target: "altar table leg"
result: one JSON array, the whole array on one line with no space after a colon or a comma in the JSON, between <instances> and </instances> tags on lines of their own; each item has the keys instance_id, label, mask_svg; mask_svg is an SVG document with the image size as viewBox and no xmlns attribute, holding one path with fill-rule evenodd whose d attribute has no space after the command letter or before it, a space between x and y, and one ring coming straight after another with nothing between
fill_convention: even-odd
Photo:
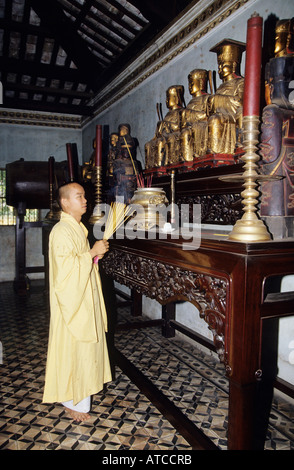
<instances>
[{"instance_id":1,"label":"altar table leg","mask_svg":"<svg viewBox=\"0 0 294 470\"><path fill-rule=\"evenodd\" d=\"M245 295L248 302L244 316L241 308L234 317L233 333L231 337L233 349L231 366L232 370L229 380L228 449L233 450L263 450L267 431L273 393L273 386L277 371L278 323L276 318L260 319L259 303L261 298L261 289L254 289L250 287ZM255 278L256 284L262 286L262 281L258 282Z\"/></svg>"},{"instance_id":2,"label":"altar table leg","mask_svg":"<svg viewBox=\"0 0 294 470\"><path fill-rule=\"evenodd\" d=\"M266 438L273 397L274 388L274 384L278 371L277 363L278 359L278 342L279 320L278 318L271 318L262 321L262 340L261 361L262 377L257 383L256 399L255 403L254 422L254 449L264 449L264 445Z\"/></svg>"},{"instance_id":3,"label":"altar table leg","mask_svg":"<svg viewBox=\"0 0 294 470\"><path fill-rule=\"evenodd\" d=\"M132 301L131 308L131 312L132 316L141 316L142 314L142 294L133 289L131 291L131 297Z\"/></svg>"},{"instance_id":4,"label":"altar table leg","mask_svg":"<svg viewBox=\"0 0 294 470\"><path fill-rule=\"evenodd\" d=\"M16 275L14 281L14 289L17 293L22 295L27 294L29 286L29 281L26 275L26 230L23 221L21 222L19 217L17 215L17 219L15 229L15 267Z\"/></svg>"},{"instance_id":5,"label":"altar table leg","mask_svg":"<svg viewBox=\"0 0 294 470\"><path fill-rule=\"evenodd\" d=\"M170 303L162 306L162 316L163 322L162 331L162 335L167 338L171 338L175 336L175 329L171 326L170 325L170 320L175 320L175 304L176 303L172 302Z\"/></svg>"},{"instance_id":6,"label":"altar table leg","mask_svg":"<svg viewBox=\"0 0 294 470\"><path fill-rule=\"evenodd\" d=\"M229 394L229 403L228 426L228 450L253 450L253 434L254 412L254 400L256 389L256 384L247 384L243 386L231 380L230 379Z\"/></svg>"},{"instance_id":7,"label":"altar table leg","mask_svg":"<svg viewBox=\"0 0 294 470\"><path fill-rule=\"evenodd\" d=\"M229 382L228 440L228 450L254 450L254 441L255 407L257 392L257 381L259 377L262 332L259 305L260 305L263 279L259 272L254 270L255 266L252 260L242 260L236 270L235 287L237 284L243 288L233 288L232 293L231 326L229 346L229 365L230 369Z\"/></svg>"}]
</instances>

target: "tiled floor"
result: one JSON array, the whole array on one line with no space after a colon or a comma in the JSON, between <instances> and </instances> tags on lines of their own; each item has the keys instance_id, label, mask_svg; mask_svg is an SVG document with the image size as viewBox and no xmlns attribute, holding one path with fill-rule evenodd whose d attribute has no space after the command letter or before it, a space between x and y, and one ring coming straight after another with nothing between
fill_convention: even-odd
<instances>
[{"instance_id":1,"label":"tiled floor","mask_svg":"<svg viewBox=\"0 0 294 470\"><path fill-rule=\"evenodd\" d=\"M82 424L75 424L66 414L62 406L41 404L48 335L48 312L42 285L32 282L31 294L26 298L15 296L10 283L0 284L0 337L3 347L3 363L0 367L1 376L0 421L0 449L23 450L51 450L64 449L89 450L192 450L191 446L184 438L117 366L114 381L105 386L104 391L93 397L91 420ZM203 354L195 347L180 340L162 338L159 328L124 330L116 334L116 346L193 422L221 449L226 449L226 440L228 385L221 365L212 356ZM265 449L275 449L294 450L294 406L286 400L276 397L273 404ZM119 309L120 322L132 321L127 309Z\"/></svg>"}]
</instances>

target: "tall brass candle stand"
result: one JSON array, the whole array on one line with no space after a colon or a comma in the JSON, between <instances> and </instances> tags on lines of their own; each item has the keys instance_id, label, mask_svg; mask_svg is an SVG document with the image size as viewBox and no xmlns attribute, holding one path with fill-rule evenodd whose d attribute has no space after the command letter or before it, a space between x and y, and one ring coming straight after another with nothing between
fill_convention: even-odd
<instances>
[{"instance_id":1,"label":"tall brass candle stand","mask_svg":"<svg viewBox=\"0 0 294 470\"><path fill-rule=\"evenodd\" d=\"M259 192L256 188L258 183L256 181L262 177L257 172L257 167L256 163L260 158L258 154L256 153L259 133L259 120L258 116L245 116L243 119L244 148L246 152L242 159L245 163L242 178L244 182L243 186L245 189L241 194L244 207L244 213L241 219L236 222L229 236L229 239L247 242L263 241L270 240L271 236L262 220L258 218L256 214L259 194Z\"/></svg>"},{"instance_id":2,"label":"tall brass candle stand","mask_svg":"<svg viewBox=\"0 0 294 470\"><path fill-rule=\"evenodd\" d=\"M247 22L246 58L244 86L243 119L242 127L243 129L243 142L245 153L242 159L245 163L244 168L244 172L241 176L245 190L241 193L244 209L244 213L241 219L236 222L228 239L245 242L253 242L270 240L271 236L262 220L256 216L259 192L257 189L257 181L262 178L257 172L257 167L256 163L261 157L256 153L259 133L259 112L260 92L261 70L262 34L263 19L255 12ZM222 178L230 181L235 177L229 178Z\"/></svg>"},{"instance_id":3,"label":"tall brass candle stand","mask_svg":"<svg viewBox=\"0 0 294 470\"><path fill-rule=\"evenodd\" d=\"M104 214L102 211L102 166L96 166L94 167L95 177L95 206L92 214L89 220L90 223L94 225L97 222L102 218Z\"/></svg>"},{"instance_id":4,"label":"tall brass candle stand","mask_svg":"<svg viewBox=\"0 0 294 470\"><path fill-rule=\"evenodd\" d=\"M104 213L102 213L102 125L98 124L96 127L95 153L95 165L94 169L95 175L95 186L96 188L95 193L96 197L95 202L95 206L92 215L89 220L90 224L94 224L97 222L103 217Z\"/></svg>"}]
</instances>

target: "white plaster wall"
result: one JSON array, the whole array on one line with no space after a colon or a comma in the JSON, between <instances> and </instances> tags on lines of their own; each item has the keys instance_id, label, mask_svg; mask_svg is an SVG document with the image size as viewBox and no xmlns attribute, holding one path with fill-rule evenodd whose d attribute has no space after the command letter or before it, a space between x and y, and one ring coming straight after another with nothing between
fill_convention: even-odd
<instances>
[{"instance_id":1,"label":"white plaster wall","mask_svg":"<svg viewBox=\"0 0 294 470\"><path fill-rule=\"evenodd\" d=\"M15 230L14 226L0 226L0 282L9 281L14 279L15 275Z\"/></svg>"},{"instance_id":2,"label":"white plaster wall","mask_svg":"<svg viewBox=\"0 0 294 470\"><path fill-rule=\"evenodd\" d=\"M278 368L279 372L278 373L281 378L294 384L294 317L286 317L279 320L279 347ZM283 292L290 291L294 290L294 276L285 276L282 282L281 291Z\"/></svg>"},{"instance_id":3,"label":"white plaster wall","mask_svg":"<svg viewBox=\"0 0 294 470\"><path fill-rule=\"evenodd\" d=\"M15 278L15 226L0 226L0 282L10 281ZM40 227L32 228L31 227L26 229L26 267L38 267L44 265L44 258L42 252L42 230ZM31 279L40 279L44 278L44 273L31 273L27 276Z\"/></svg>"},{"instance_id":4,"label":"white plaster wall","mask_svg":"<svg viewBox=\"0 0 294 470\"><path fill-rule=\"evenodd\" d=\"M67 142L77 143L79 158L81 162L82 146L82 131L79 129L67 129L43 126L35 126L0 123L0 140L1 144L0 151L0 167L4 168L6 164L14 161L23 158L27 161L48 161L49 156L54 156L56 161L62 161L67 159L66 146Z\"/></svg>"},{"instance_id":5,"label":"white plaster wall","mask_svg":"<svg viewBox=\"0 0 294 470\"><path fill-rule=\"evenodd\" d=\"M83 129L83 147L85 155L90 155L92 151L92 140L95 135L95 124L101 124L109 127L109 132L117 132L118 125L123 122L129 122L132 128L131 135L139 140L138 159L144 164L144 144L154 136L157 121L156 102L162 102L164 115L167 111L165 104L165 92L168 87L175 84L182 84L185 88L185 99L187 104L190 100L187 77L190 71L196 68L203 68L217 71L216 55L208 50L224 38L231 38L239 41L246 42L247 21L255 11L263 18L264 22L273 14L279 19L292 17L294 13L294 8L293 0L251 0L207 34L169 62L118 101L102 112L90 123ZM281 320L280 324L279 355L279 376L294 384L294 364L290 363L289 356L291 352L290 344L294 350L293 342L294 340L294 317ZM212 338L205 322L199 318L199 313L195 307L188 303L182 303L177 306L177 316L178 320L205 336ZM152 318L160 318L161 308L157 302L144 298L143 303L143 312ZM293 290L294 282L292 278L287 281L287 288ZM244 74L245 64L245 56L244 54L241 66L241 73ZM195 9L209 3L203 1L195 5ZM217 86L220 84L217 73ZM162 39L158 39L159 44Z\"/></svg>"}]
</instances>

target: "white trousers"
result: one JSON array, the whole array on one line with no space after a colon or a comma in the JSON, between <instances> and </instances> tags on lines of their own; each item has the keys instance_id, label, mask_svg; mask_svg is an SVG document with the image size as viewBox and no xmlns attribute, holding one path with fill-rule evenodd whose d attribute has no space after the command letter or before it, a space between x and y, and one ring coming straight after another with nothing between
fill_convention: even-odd
<instances>
[{"instance_id":1,"label":"white trousers","mask_svg":"<svg viewBox=\"0 0 294 470\"><path fill-rule=\"evenodd\" d=\"M90 411L91 403L91 397L89 396L82 400L78 403L75 405L73 405L73 400L62 402L62 405L74 411L83 413L87 413Z\"/></svg>"}]
</instances>

